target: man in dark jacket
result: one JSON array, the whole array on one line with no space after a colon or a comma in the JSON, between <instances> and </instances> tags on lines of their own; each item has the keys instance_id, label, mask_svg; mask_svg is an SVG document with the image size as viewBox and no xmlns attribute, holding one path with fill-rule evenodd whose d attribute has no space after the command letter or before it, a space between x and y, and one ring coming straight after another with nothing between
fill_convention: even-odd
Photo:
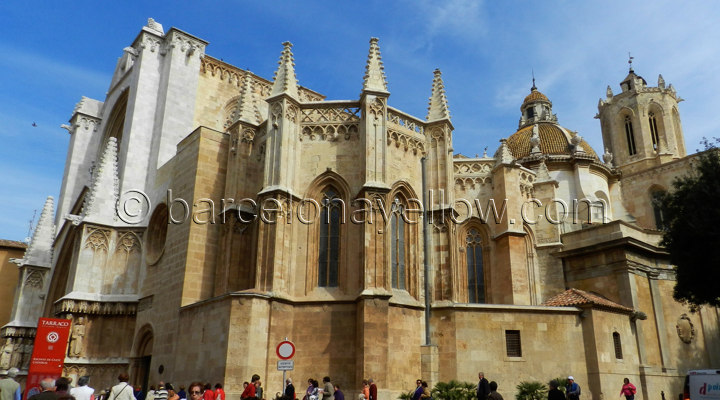
<instances>
[{"instance_id":1,"label":"man in dark jacket","mask_svg":"<svg viewBox=\"0 0 720 400\"><path fill-rule=\"evenodd\" d=\"M284 392L284 396L286 400L295 400L295 389L291 378L287 378L286 381L286 387Z\"/></svg>"},{"instance_id":2,"label":"man in dark jacket","mask_svg":"<svg viewBox=\"0 0 720 400\"><path fill-rule=\"evenodd\" d=\"M484 372L479 372L478 376L479 380L477 391L477 399L480 400L486 400L490 392L489 384L488 380L484 377Z\"/></svg>"},{"instance_id":3,"label":"man in dark jacket","mask_svg":"<svg viewBox=\"0 0 720 400\"><path fill-rule=\"evenodd\" d=\"M563 393L558 388L559 384L557 380L553 380L549 382L550 391L549 389L548 394L548 400L565 400L565 397Z\"/></svg>"}]
</instances>

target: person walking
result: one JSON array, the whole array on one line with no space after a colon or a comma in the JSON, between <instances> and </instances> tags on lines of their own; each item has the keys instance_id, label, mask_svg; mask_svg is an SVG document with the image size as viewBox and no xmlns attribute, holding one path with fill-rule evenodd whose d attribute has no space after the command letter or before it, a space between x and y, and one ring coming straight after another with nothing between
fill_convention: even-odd
<instances>
[{"instance_id":1,"label":"person walking","mask_svg":"<svg viewBox=\"0 0 720 400\"><path fill-rule=\"evenodd\" d=\"M480 400L486 400L490 392L488 380L484 377L484 372L479 372L478 375L479 381L477 391L477 399Z\"/></svg>"},{"instance_id":2,"label":"person walking","mask_svg":"<svg viewBox=\"0 0 720 400\"><path fill-rule=\"evenodd\" d=\"M625 396L626 400L634 400L635 395L637 390L635 386L631 383L630 382L628 378L626 378L628 377L624 378L624 383L622 387L620 392L620 396Z\"/></svg>"},{"instance_id":3,"label":"person walking","mask_svg":"<svg viewBox=\"0 0 720 400\"><path fill-rule=\"evenodd\" d=\"M564 395L561 390L558 389L559 384L557 380L551 380L549 383L550 390L548 392L548 400L566 400Z\"/></svg>"},{"instance_id":4,"label":"person walking","mask_svg":"<svg viewBox=\"0 0 720 400\"><path fill-rule=\"evenodd\" d=\"M214 400L215 398L215 393L213 392L211 384L208 382L204 385L203 390L203 400Z\"/></svg>"},{"instance_id":5,"label":"person walking","mask_svg":"<svg viewBox=\"0 0 720 400\"><path fill-rule=\"evenodd\" d=\"M216 383L215 388L215 400L226 400L226 395L223 388L223 385L219 383Z\"/></svg>"},{"instance_id":6,"label":"person walking","mask_svg":"<svg viewBox=\"0 0 720 400\"><path fill-rule=\"evenodd\" d=\"M340 390L340 386L336 384L332 387L334 388L333 394L334 400L345 400L343 392Z\"/></svg>"},{"instance_id":7,"label":"person walking","mask_svg":"<svg viewBox=\"0 0 720 400\"><path fill-rule=\"evenodd\" d=\"M369 392L369 383L367 379L364 379L362 383L363 384L362 391L365 400L369 400L370 393Z\"/></svg>"},{"instance_id":8,"label":"person walking","mask_svg":"<svg viewBox=\"0 0 720 400\"><path fill-rule=\"evenodd\" d=\"M284 392L284 396L286 400L295 400L295 389L291 378L287 378L286 381L286 386Z\"/></svg>"},{"instance_id":9,"label":"person walking","mask_svg":"<svg viewBox=\"0 0 720 400\"><path fill-rule=\"evenodd\" d=\"M566 396L568 400L579 400L581 393L581 389L579 385L574 380L574 376L568 376L568 381L566 387Z\"/></svg>"},{"instance_id":10,"label":"person walking","mask_svg":"<svg viewBox=\"0 0 720 400\"><path fill-rule=\"evenodd\" d=\"M431 392L426 381L422 381L421 385L423 389L423 393L421 396L421 400L424 400L431 399Z\"/></svg>"},{"instance_id":11,"label":"person walking","mask_svg":"<svg viewBox=\"0 0 720 400\"><path fill-rule=\"evenodd\" d=\"M128 373L121 373L118 377L119 384L113 386L110 392L109 400L135 400L133 394L133 388L128 384L129 378Z\"/></svg>"},{"instance_id":12,"label":"person walking","mask_svg":"<svg viewBox=\"0 0 720 400\"><path fill-rule=\"evenodd\" d=\"M422 381L423 380L420 379L416 380L416 387L413 393L412 400L420 400L422 393L423 395Z\"/></svg>"},{"instance_id":13,"label":"person walking","mask_svg":"<svg viewBox=\"0 0 720 400\"><path fill-rule=\"evenodd\" d=\"M334 387L329 376L325 376L323 379L323 387L322 400L333 400L334 388Z\"/></svg>"},{"instance_id":14,"label":"person walking","mask_svg":"<svg viewBox=\"0 0 720 400\"><path fill-rule=\"evenodd\" d=\"M13 367L8 370L5 374L5 378L0 379L0 400L21 400L21 388L19 383L15 379L19 371L17 368Z\"/></svg>"},{"instance_id":15,"label":"person walking","mask_svg":"<svg viewBox=\"0 0 720 400\"><path fill-rule=\"evenodd\" d=\"M89 381L89 376L83 376L78 379L78 387L73 387L75 388L70 389L70 394L77 400L94 400L94 394L95 390L91 387L87 386Z\"/></svg>"},{"instance_id":16,"label":"person walking","mask_svg":"<svg viewBox=\"0 0 720 400\"><path fill-rule=\"evenodd\" d=\"M497 392L498 385L495 381L491 381L488 385L490 392L488 395L488 399L493 400L503 400L503 399L502 395Z\"/></svg>"},{"instance_id":17,"label":"person walking","mask_svg":"<svg viewBox=\"0 0 720 400\"><path fill-rule=\"evenodd\" d=\"M369 380L368 378L369 388L369 396L368 400L378 400L377 397L377 387L372 378L370 378Z\"/></svg>"}]
</instances>

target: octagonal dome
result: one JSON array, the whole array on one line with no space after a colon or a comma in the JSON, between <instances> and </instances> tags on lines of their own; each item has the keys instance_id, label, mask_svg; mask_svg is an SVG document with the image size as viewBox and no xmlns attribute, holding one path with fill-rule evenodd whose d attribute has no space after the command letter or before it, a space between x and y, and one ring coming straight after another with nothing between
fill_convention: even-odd
<instances>
[{"instance_id":1,"label":"octagonal dome","mask_svg":"<svg viewBox=\"0 0 720 400\"><path fill-rule=\"evenodd\" d=\"M539 146L542 154L549 155L572 155L572 144L571 139L573 135L566 129L554 123L546 122L537 123L540 142ZM530 156L532 148L531 141L533 133L533 125L522 127L507 139L507 145L514 159L521 159ZM598 161L600 160L590 145L582 138L580 144L587 155Z\"/></svg>"}]
</instances>

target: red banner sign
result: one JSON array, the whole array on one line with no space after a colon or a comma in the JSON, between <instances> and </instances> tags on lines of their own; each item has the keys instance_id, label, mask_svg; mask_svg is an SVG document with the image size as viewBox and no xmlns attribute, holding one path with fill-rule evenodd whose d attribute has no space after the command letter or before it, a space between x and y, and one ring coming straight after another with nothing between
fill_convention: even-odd
<instances>
[{"instance_id":1,"label":"red banner sign","mask_svg":"<svg viewBox=\"0 0 720 400\"><path fill-rule=\"evenodd\" d=\"M26 387L24 400L37 393L41 392L40 382L46 378L56 379L62 376L64 361L68 339L71 327L71 320L61 319L40 318L38 322L33 351L26 382Z\"/></svg>"}]
</instances>

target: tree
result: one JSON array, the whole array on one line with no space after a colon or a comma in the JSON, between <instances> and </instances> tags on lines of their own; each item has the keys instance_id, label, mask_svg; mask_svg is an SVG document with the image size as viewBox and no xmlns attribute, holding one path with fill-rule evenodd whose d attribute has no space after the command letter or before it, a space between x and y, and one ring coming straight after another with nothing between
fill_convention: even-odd
<instances>
[{"instance_id":1,"label":"tree","mask_svg":"<svg viewBox=\"0 0 720 400\"><path fill-rule=\"evenodd\" d=\"M717 138L712 142L704 138L705 151L699 154L693 164L693 169L688 175L676 179L673 183L673 190L662 197L661 206L664 219L665 231L661 244L669 250L671 262L676 266L677 281L673 295L676 300L689 304L694 309L703 305L720 306L720 295L716 283L720 281L720 204L716 203L720 200L720 151L717 147L720 142Z\"/></svg>"}]
</instances>

